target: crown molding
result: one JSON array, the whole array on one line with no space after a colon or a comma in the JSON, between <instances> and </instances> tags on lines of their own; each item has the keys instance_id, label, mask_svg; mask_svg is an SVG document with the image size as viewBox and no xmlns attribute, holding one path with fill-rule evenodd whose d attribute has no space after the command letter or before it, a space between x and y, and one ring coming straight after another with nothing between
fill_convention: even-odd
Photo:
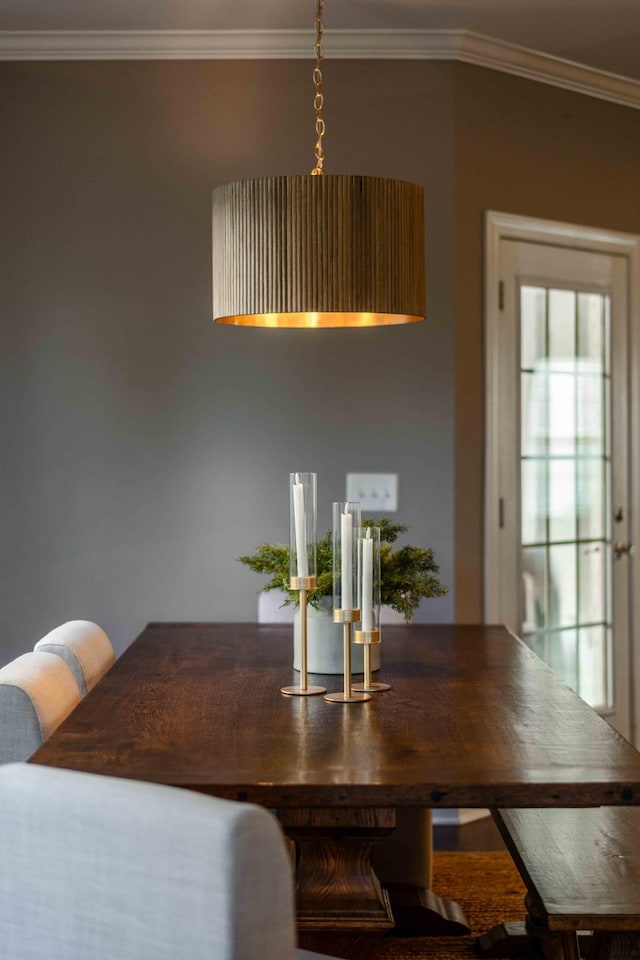
<instances>
[{"instance_id":1,"label":"crown molding","mask_svg":"<svg viewBox=\"0 0 640 960\"><path fill-rule=\"evenodd\" d=\"M330 51L325 51L326 59L405 59L450 60L472 64L555 86L640 110L640 81L599 70L492 38L462 30L422 30L370 31L339 30L330 32ZM0 31L0 61L58 60L308 59L313 55L309 31L255 30L244 31Z\"/></svg>"},{"instance_id":2,"label":"crown molding","mask_svg":"<svg viewBox=\"0 0 640 960\"><path fill-rule=\"evenodd\" d=\"M462 62L470 63L561 88L640 110L640 81L627 77L591 68L575 62L552 56L477 34L465 33L457 59Z\"/></svg>"}]
</instances>

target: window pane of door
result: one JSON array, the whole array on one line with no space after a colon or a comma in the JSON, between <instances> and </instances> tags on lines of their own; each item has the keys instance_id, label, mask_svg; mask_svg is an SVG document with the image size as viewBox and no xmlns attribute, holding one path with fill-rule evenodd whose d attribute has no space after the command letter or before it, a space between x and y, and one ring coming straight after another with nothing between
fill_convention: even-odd
<instances>
[{"instance_id":1,"label":"window pane of door","mask_svg":"<svg viewBox=\"0 0 640 960\"><path fill-rule=\"evenodd\" d=\"M524 284L520 289L520 376L521 442L520 446L523 637L569 685L594 706L605 707L608 701L611 630L610 594L606 560L610 551L606 520L611 480L610 446L609 297L603 294Z\"/></svg>"}]
</instances>

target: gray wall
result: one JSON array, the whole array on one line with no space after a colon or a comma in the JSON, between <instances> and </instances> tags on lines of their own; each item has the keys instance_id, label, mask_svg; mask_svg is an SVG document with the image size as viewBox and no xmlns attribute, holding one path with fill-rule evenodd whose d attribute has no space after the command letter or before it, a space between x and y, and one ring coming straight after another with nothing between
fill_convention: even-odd
<instances>
[{"instance_id":1,"label":"gray wall","mask_svg":"<svg viewBox=\"0 0 640 960\"><path fill-rule=\"evenodd\" d=\"M343 498L346 471L398 471L400 479L399 519L410 525L406 541L434 548L449 596L424 603L415 619L451 621L454 609L454 386L453 382L454 156L453 65L441 63L331 62L325 71L327 170L397 177L422 183L426 190L428 322L407 327L359 331L266 331L215 327L210 320L210 191L232 179L310 171L314 138L310 66L304 62L259 62L0 64L0 211L0 328L2 332L0 663L30 648L41 635L65 619L81 617L99 621L121 652L149 620L255 620L259 579L234 560L263 541L288 539L288 472L293 469L318 471L321 531L329 527L331 500Z\"/></svg>"},{"instance_id":2,"label":"gray wall","mask_svg":"<svg viewBox=\"0 0 640 960\"><path fill-rule=\"evenodd\" d=\"M216 327L210 321L210 195L212 187L239 178L310 171L314 139L310 66L305 62L0 63L0 328L1 332L0 433L0 663L32 646L35 639L66 618L97 619L122 651L149 619L255 619L259 579L234 560L264 540L287 540L287 477L292 468L319 472L320 530L329 527L331 500L343 497L346 471L397 471L400 476L400 519L409 524L408 542L433 546L450 594L424 604L416 620L453 620L472 621L482 618L483 376L483 212L489 209L640 233L640 128L637 111L489 70L454 63L330 61L325 70L328 171L390 176L423 183L426 197L428 321L408 327L357 331L265 331Z\"/></svg>"}]
</instances>

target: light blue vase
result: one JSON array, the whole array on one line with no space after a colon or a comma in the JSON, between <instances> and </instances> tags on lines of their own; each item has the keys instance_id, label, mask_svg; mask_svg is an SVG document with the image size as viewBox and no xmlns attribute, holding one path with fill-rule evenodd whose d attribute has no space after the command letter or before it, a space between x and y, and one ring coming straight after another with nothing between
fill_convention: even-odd
<instances>
[{"instance_id":1,"label":"light blue vase","mask_svg":"<svg viewBox=\"0 0 640 960\"><path fill-rule=\"evenodd\" d=\"M309 673L332 674L343 674L343 625L333 621L333 606L331 597L322 597L317 608L309 604L307 608L307 668ZM351 642L352 674L361 674L363 670L363 645ZM300 670L299 635L300 613L298 608L294 617L294 648L293 665L295 670ZM372 671L380 670L380 644L371 645L371 659Z\"/></svg>"}]
</instances>

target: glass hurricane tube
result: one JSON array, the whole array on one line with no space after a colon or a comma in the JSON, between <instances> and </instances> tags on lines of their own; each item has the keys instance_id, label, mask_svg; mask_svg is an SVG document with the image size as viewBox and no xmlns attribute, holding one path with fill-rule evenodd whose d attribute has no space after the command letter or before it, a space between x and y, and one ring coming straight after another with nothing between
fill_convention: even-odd
<instances>
[{"instance_id":1,"label":"glass hurricane tube","mask_svg":"<svg viewBox=\"0 0 640 960\"><path fill-rule=\"evenodd\" d=\"M361 508L359 502L333 502L333 598L334 620L336 612L343 610L359 611L357 567L357 533L361 526Z\"/></svg>"},{"instance_id":2,"label":"glass hurricane tube","mask_svg":"<svg viewBox=\"0 0 640 960\"><path fill-rule=\"evenodd\" d=\"M357 562L359 601L361 616L360 629L355 631L355 642L363 645L364 674L362 683L354 684L352 689L359 692L380 692L390 689L390 685L383 682L374 682L372 678L371 661L371 646L381 642L380 620L381 600L380 528L373 526L359 529L357 533Z\"/></svg>"},{"instance_id":3,"label":"glass hurricane tube","mask_svg":"<svg viewBox=\"0 0 640 960\"><path fill-rule=\"evenodd\" d=\"M316 588L317 567L316 561L317 499L317 473L295 472L290 474L289 484L290 500L289 587L300 592L300 628L299 632L300 654L300 682L298 686L294 685L281 688L281 693L290 696L318 695L326 692L326 687L308 686L307 653L307 592Z\"/></svg>"},{"instance_id":4,"label":"glass hurricane tube","mask_svg":"<svg viewBox=\"0 0 640 960\"><path fill-rule=\"evenodd\" d=\"M317 516L317 473L294 472L290 474L290 533L289 572L291 589L314 589L317 572L316 562Z\"/></svg>"},{"instance_id":5,"label":"glass hurricane tube","mask_svg":"<svg viewBox=\"0 0 640 960\"><path fill-rule=\"evenodd\" d=\"M367 694L353 691L351 679L351 645L353 624L361 618L358 603L357 548L357 533L361 525L361 511L360 504L356 502L334 502L333 507L333 620L343 625L343 691L327 694L324 698L331 702L340 702L345 703L362 702L371 698Z\"/></svg>"}]
</instances>

